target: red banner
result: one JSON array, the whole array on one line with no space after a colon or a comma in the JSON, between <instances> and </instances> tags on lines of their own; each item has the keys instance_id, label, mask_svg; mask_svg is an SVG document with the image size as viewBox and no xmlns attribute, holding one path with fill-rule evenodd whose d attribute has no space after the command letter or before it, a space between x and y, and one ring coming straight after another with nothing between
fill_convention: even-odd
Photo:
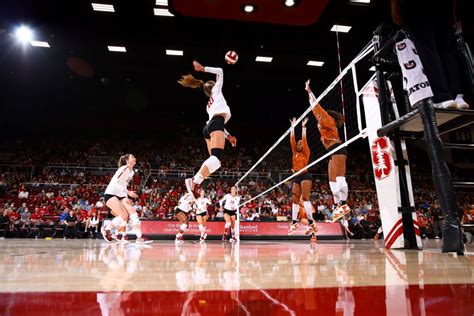
<instances>
[{"instance_id":1,"label":"red banner","mask_svg":"<svg viewBox=\"0 0 474 316\"><path fill-rule=\"evenodd\" d=\"M290 224L289 222L240 222L240 236L288 236L288 232ZM179 222L175 221L142 221L141 224L143 234L156 235L175 235L179 229ZM317 222L318 231L317 236L327 236L342 237L343 233L341 226L339 222L335 223ZM206 233L209 235L222 235L224 230L224 222L207 222L206 229ZM190 222L190 225L185 235L200 235L197 222ZM299 229L291 235L298 236L304 235L306 225L301 225Z\"/></svg>"}]
</instances>

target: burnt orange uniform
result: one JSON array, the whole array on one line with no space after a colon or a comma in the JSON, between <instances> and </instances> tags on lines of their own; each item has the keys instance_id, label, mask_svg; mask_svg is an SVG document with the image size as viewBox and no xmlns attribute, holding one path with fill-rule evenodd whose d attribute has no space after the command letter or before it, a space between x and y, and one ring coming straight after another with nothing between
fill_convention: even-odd
<instances>
[{"instance_id":1,"label":"burnt orange uniform","mask_svg":"<svg viewBox=\"0 0 474 316\"><path fill-rule=\"evenodd\" d=\"M304 131L302 139L303 147L302 151L298 152L296 149L296 140L293 132L291 135L290 138L293 156L292 154L292 171L296 173L298 171L302 169L307 166L310 158L310 153L311 155L310 149L308 145L306 136ZM306 170L302 173L307 172Z\"/></svg>"},{"instance_id":2,"label":"burnt orange uniform","mask_svg":"<svg viewBox=\"0 0 474 316\"><path fill-rule=\"evenodd\" d=\"M318 123L318 127L321 137L321 141L323 145L327 148L335 144L341 143L336 123L334 118L329 115L321 106L319 103L316 103L316 99L312 91L309 95L310 99L310 103L313 107L312 111Z\"/></svg>"}]
</instances>

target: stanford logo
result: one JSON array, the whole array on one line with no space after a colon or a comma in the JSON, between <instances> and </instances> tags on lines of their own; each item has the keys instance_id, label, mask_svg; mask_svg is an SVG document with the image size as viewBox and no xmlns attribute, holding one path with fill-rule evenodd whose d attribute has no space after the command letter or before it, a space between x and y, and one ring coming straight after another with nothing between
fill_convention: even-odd
<instances>
[{"instance_id":1,"label":"stanford logo","mask_svg":"<svg viewBox=\"0 0 474 316\"><path fill-rule=\"evenodd\" d=\"M392 165L391 158L389 152L389 142L388 138L384 137L382 138L377 138L373 143L371 147L373 165L375 177L379 180L381 180L389 176L392 170Z\"/></svg>"}]
</instances>

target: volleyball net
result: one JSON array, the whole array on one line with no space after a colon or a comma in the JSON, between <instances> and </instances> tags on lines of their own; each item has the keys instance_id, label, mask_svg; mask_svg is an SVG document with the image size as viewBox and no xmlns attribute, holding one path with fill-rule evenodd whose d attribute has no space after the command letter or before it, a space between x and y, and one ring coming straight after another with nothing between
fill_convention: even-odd
<instances>
[{"instance_id":1,"label":"volleyball net","mask_svg":"<svg viewBox=\"0 0 474 316\"><path fill-rule=\"evenodd\" d=\"M345 122L339 129L339 135L342 141L340 145L328 152L321 144L317 121L313 113L305 87L305 83L301 81L301 94L305 95L307 108L300 116L288 110L289 115L288 119L292 117L297 117L294 128L296 141L301 140L302 123L304 119L309 118L306 126L307 142L311 151L309 163L306 167L292 174L292 151L290 141L291 123L288 121L288 128L278 139L235 184L242 194L241 207L255 200L274 200L285 194L285 190L289 189L289 185L292 179L307 170L311 173L321 173L321 163L337 151L366 136L366 127L361 104L361 95L365 87L374 77L369 70L370 65L369 58L374 47L370 42L361 51L322 93L317 96L317 101L326 111L331 110L344 114ZM256 172L271 172L274 185L266 189L261 189L253 192L247 187L250 175ZM320 90L316 81L311 80L311 87L313 91Z\"/></svg>"}]
</instances>

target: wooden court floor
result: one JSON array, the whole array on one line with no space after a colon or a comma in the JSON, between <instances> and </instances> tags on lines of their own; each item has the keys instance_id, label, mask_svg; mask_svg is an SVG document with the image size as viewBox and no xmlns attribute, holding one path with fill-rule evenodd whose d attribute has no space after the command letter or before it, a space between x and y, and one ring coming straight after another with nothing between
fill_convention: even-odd
<instances>
[{"instance_id":1,"label":"wooden court floor","mask_svg":"<svg viewBox=\"0 0 474 316\"><path fill-rule=\"evenodd\" d=\"M54 240L0 239L0 315L239 315L474 315L474 247L468 247L465 256L440 253L441 241L425 241L425 250L385 250L382 241L328 241L313 243L302 241L243 241L235 245L227 242L211 241L204 243L189 241L177 245L174 241L156 241L149 245L106 243L102 240Z\"/></svg>"}]
</instances>

